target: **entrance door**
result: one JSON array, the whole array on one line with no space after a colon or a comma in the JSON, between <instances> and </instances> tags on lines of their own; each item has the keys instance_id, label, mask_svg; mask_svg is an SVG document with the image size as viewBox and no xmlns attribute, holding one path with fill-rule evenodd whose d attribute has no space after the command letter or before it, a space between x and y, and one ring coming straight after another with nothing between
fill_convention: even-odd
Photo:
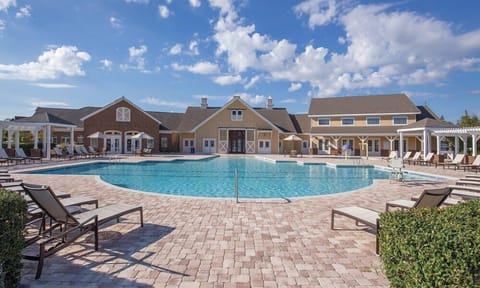
<instances>
[{"instance_id":1,"label":"entrance door","mask_svg":"<svg viewBox=\"0 0 480 288\"><path fill-rule=\"evenodd\" d=\"M105 139L105 152L107 153L116 154L121 153L121 136L119 135L107 135Z\"/></svg>"},{"instance_id":2,"label":"entrance door","mask_svg":"<svg viewBox=\"0 0 480 288\"><path fill-rule=\"evenodd\" d=\"M132 135L133 136L139 133L135 131L131 132L126 132L124 138L125 136L125 153L129 154L134 153L135 149L138 149L142 147L139 147L140 142L139 139L132 139Z\"/></svg>"},{"instance_id":3,"label":"entrance door","mask_svg":"<svg viewBox=\"0 0 480 288\"><path fill-rule=\"evenodd\" d=\"M245 130L229 130L229 135L228 139L229 143L229 153L245 153Z\"/></svg>"},{"instance_id":4,"label":"entrance door","mask_svg":"<svg viewBox=\"0 0 480 288\"><path fill-rule=\"evenodd\" d=\"M309 151L308 146L309 142L304 140L302 140L301 145L301 150L303 155L308 155Z\"/></svg>"},{"instance_id":5,"label":"entrance door","mask_svg":"<svg viewBox=\"0 0 480 288\"><path fill-rule=\"evenodd\" d=\"M370 139L366 142L368 142L368 149L369 155L374 156L380 156L380 139L376 138L374 139Z\"/></svg>"},{"instance_id":6,"label":"entrance door","mask_svg":"<svg viewBox=\"0 0 480 288\"><path fill-rule=\"evenodd\" d=\"M187 138L183 140L183 153L195 153L195 150L194 139L187 139Z\"/></svg>"},{"instance_id":7,"label":"entrance door","mask_svg":"<svg viewBox=\"0 0 480 288\"><path fill-rule=\"evenodd\" d=\"M261 154L271 154L271 141L269 140L259 140L258 143L258 153Z\"/></svg>"},{"instance_id":8,"label":"entrance door","mask_svg":"<svg viewBox=\"0 0 480 288\"><path fill-rule=\"evenodd\" d=\"M212 154L216 152L216 150L215 139L211 138L204 138L203 141L203 152L208 154Z\"/></svg>"}]
</instances>

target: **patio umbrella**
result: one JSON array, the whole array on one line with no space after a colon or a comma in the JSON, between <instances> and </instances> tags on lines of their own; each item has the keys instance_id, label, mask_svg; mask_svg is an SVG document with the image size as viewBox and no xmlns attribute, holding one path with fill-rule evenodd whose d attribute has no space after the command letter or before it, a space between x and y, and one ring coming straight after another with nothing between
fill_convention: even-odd
<instances>
[{"instance_id":1,"label":"patio umbrella","mask_svg":"<svg viewBox=\"0 0 480 288\"><path fill-rule=\"evenodd\" d=\"M148 134L144 132L141 132L131 137L133 139L154 139L153 137Z\"/></svg>"},{"instance_id":2,"label":"patio umbrella","mask_svg":"<svg viewBox=\"0 0 480 288\"><path fill-rule=\"evenodd\" d=\"M303 140L299 137L295 135L291 135L283 139L285 141L299 141Z\"/></svg>"},{"instance_id":3,"label":"patio umbrella","mask_svg":"<svg viewBox=\"0 0 480 288\"><path fill-rule=\"evenodd\" d=\"M105 137L104 133L98 131L94 133L86 137L89 138L103 138Z\"/></svg>"}]
</instances>

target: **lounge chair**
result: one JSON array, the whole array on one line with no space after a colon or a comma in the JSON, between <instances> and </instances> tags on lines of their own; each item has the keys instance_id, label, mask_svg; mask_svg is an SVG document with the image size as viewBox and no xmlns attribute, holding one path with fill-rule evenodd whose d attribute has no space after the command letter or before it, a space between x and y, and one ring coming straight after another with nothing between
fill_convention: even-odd
<instances>
[{"instance_id":1,"label":"lounge chair","mask_svg":"<svg viewBox=\"0 0 480 288\"><path fill-rule=\"evenodd\" d=\"M68 158L69 159L73 158L71 156L66 154L58 147L54 147L53 149L55 153L55 157L57 158L66 159Z\"/></svg>"},{"instance_id":2,"label":"lounge chair","mask_svg":"<svg viewBox=\"0 0 480 288\"><path fill-rule=\"evenodd\" d=\"M26 163L26 159L21 157L10 157L6 152L4 148L0 147L0 158L4 159L8 159L6 160L9 161L13 163L15 160L16 164L23 162Z\"/></svg>"},{"instance_id":3,"label":"lounge chair","mask_svg":"<svg viewBox=\"0 0 480 288\"><path fill-rule=\"evenodd\" d=\"M416 152L413 157L406 160L406 162L410 165L412 162L413 164L417 161L420 160L421 154L421 152Z\"/></svg>"},{"instance_id":4,"label":"lounge chair","mask_svg":"<svg viewBox=\"0 0 480 288\"><path fill-rule=\"evenodd\" d=\"M418 164L421 165L428 165L432 164L432 161L435 154L432 152L431 152L426 155L425 159L420 159L416 161L414 161L414 165Z\"/></svg>"},{"instance_id":5,"label":"lounge chair","mask_svg":"<svg viewBox=\"0 0 480 288\"><path fill-rule=\"evenodd\" d=\"M24 259L38 261L37 270L35 279L40 278L45 258L54 254L67 246L84 234L90 231L94 231L94 248L98 251L98 229L100 225L115 219L119 220L121 216L135 212L140 212L140 223L143 228L143 210L142 206L136 206L125 204L115 204L106 206L81 213L75 214L71 214L60 201L58 198L48 186L38 186L23 183L22 185L25 190L39 207L54 221L55 225L51 230L56 227L60 228L60 233L52 235L45 233L41 236L48 237L39 242L39 255L24 255Z\"/></svg>"},{"instance_id":6,"label":"lounge chair","mask_svg":"<svg viewBox=\"0 0 480 288\"><path fill-rule=\"evenodd\" d=\"M101 154L100 152L96 151L94 147L93 146L89 146L88 149L89 152L95 154L96 156L100 156Z\"/></svg>"},{"instance_id":7,"label":"lounge chair","mask_svg":"<svg viewBox=\"0 0 480 288\"><path fill-rule=\"evenodd\" d=\"M334 223L335 215L342 215L355 220L357 225L360 223L368 226L372 228L377 229L376 240L376 253L379 254L378 235L378 231L380 227L379 223L380 213L382 213L370 209L356 206L352 206L350 207L345 207L332 209L331 216L331 229L334 230L335 228ZM430 208L439 207L445 200L449 195L452 189L448 187L447 188L433 189L427 189L423 191L419 198L414 204L412 208Z\"/></svg>"},{"instance_id":8,"label":"lounge chair","mask_svg":"<svg viewBox=\"0 0 480 288\"><path fill-rule=\"evenodd\" d=\"M15 149L16 157L23 158L24 158L32 162L39 161L40 161L41 163L42 159L41 157L29 156L26 155L22 147L20 147Z\"/></svg>"},{"instance_id":9,"label":"lounge chair","mask_svg":"<svg viewBox=\"0 0 480 288\"><path fill-rule=\"evenodd\" d=\"M452 166L455 167L455 170L461 165L465 156L464 154L460 153L458 154L457 154L451 162L445 162L437 164L436 163L436 167L440 165L444 167L443 168L444 170L446 166L448 168Z\"/></svg>"},{"instance_id":10,"label":"lounge chair","mask_svg":"<svg viewBox=\"0 0 480 288\"><path fill-rule=\"evenodd\" d=\"M389 167L393 170L391 170L389 179L392 180L403 181L404 177L404 173L402 169L404 168L403 161L403 160L399 158L395 158L390 160Z\"/></svg>"},{"instance_id":11,"label":"lounge chair","mask_svg":"<svg viewBox=\"0 0 480 288\"><path fill-rule=\"evenodd\" d=\"M67 154L66 152L66 154L71 158L76 158L77 156L81 156L83 155L76 154L74 150L73 150L71 146L67 146L66 149Z\"/></svg>"},{"instance_id":12,"label":"lounge chair","mask_svg":"<svg viewBox=\"0 0 480 288\"><path fill-rule=\"evenodd\" d=\"M391 151L388 157L383 159L386 159L384 160L391 161L389 160L393 159L397 158L397 151L393 150L395 151Z\"/></svg>"},{"instance_id":13,"label":"lounge chair","mask_svg":"<svg viewBox=\"0 0 480 288\"><path fill-rule=\"evenodd\" d=\"M80 151L82 151L83 154L88 156L89 157L98 157L99 155L99 153L93 153L88 151L85 147L86 146L81 145L77 146L79 147Z\"/></svg>"},{"instance_id":14,"label":"lounge chair","mask_svg":"<svg viewBox=\"0 0 480 288\"><path fill-rule=\"evenodd\" d=\"M402 158L403 162L406 163L410 158L412 153L411 151L407 151Z\"/></svg>"},{"instance_id":15,"label":"lounge chair","mask_svg":"<svg viewBox=\"0 0 480 288\"><path fill-rule=\"evenodd\" d=\"M480 171L480 155L477 155L474 161L470 164L461 164L457 166L458 169L463 168L464 170L465 173L467 169L471 170L475 170L476 172Z\"/></svg>"}]
</instances>

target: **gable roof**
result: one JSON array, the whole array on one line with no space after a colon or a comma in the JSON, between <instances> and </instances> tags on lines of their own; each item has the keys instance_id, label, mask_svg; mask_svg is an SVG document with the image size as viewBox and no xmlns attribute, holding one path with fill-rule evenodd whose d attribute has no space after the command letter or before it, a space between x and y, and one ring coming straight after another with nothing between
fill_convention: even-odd
<instances>
[{"instance_id":1,"label":"gable roof","mask_svg":"<svg viewBox=\"0 0 480 288\"><path fill-rule=\"evenodd\" d=\"M212 108L217 110L212 113L213 112L211 111L207 113L208 112L203 112L202 116L206 116L209 113L211 113L208 117L204 118L203 121L201 121L191 129L189 130L181 130L184 131L194 131L216 115L223 111L224 110L233 103L237 101L239 102L249 109L260 118L265 121L270 125L275 128L280 132L284 132L284 131L260 113L249 105L243 100L238 96L234 96L229 102L222 107L220 108ZM199 109L205 110L209 110L208 106L207 109L203 108ZM188 108L186 114L188 114ZM185 121L182 121L182 125L183 123Z\"/></svg>"},{"instance_id":2,"label":"gable roof","mask_svg":"<svg viewBox=\"0 0 480 288\"><path fill-rule=\"evenodd\" d=\"M342 97L320 98L312 98L311 101L309 111L309 117L328 116L366 115L393 114L391 115L408 114L420 114L419 110L405 94L391 94L387 95L352 96Z\"/></svg>"},{"instance_id":3,"label":"gable roof","mask_svg":"<svg viewBox=\"0 0 480 288\"><path fill-rule=\"evenodd\" d=\"M47 112L39 112L41 113L36 113L30 117L25 117L15 120L15 122L19 122L38 123L42 123L57 124L69 126L76 126L75 124L64 119L57 117L57 116Z\"/></svg>"},{"instance_id":4,"label":"gable roof","mask_svg":"<svg viewBox=\"0 0 480 288\"><path fill-rule=\"evenodd\" d=\"M178 127L178 131L182 131L182 132L195 130L194 129L207 119L208 119L218 111L221 109L218 107L209 107L205 108L197 107L188 107Z\"/></svg>"},{"instance_id":5,"label":"gable roof","mask_svg":"<svg viewBox=\"0 0 480 288\"><path fill-rule=\"evenodd\" d=\"M398 130L410 129L421 128L455 128L459 126L457 126L448 122L440 120L430 118L426 118L411 124L401 127L403 128L398 128Z\"/></svg>"},{"instance_id":6,"label":"gable roof","mask_svg":"<svg viewBox=\"0 0 480 288\"><path fill-rule=\"evenodd\" d=\"M290 118L297 132L297 133L301 134L305 133L309 133L311 129L311 125L310 120L308 116L308 114L290 114Z\"/></svg>"},{"instance_id":7,"label":"gable roof","mask_svg":"<svg viewBox=\"0 0 480 288\"><path fill-rule=\"evenodd\" d=\"M72 123L79 127L83 127L83 123L80 119L85 116L101 108L98 107L85 107L77 109L62 108L58 108L38 107L35 113L32 117L38 114L47 113L56 117L64 121Z\"/></svg>"},{"instance_id":8,"label":"gable roof","mask_svg":"<svg viewBox=\"0 0 480 288\"><path fill-rule=\"evenodd\" d=\"M128 103L130 105L136 109L140 111L159 124L161 124L161 122L157 119L133 103L123 96L120 98L119 98L111 103L81 118L80 120L83 121L113 106L123 101Z\"/></svg>"},{"instance_id":9,"label":"gable roof","mask_svg":"<svg viewBox=\"0 0 480 288\"><path fill-rule=\"evenodd\" d=\"M271 109L263 108L252 108L256 111L271 122L272 123L279 129L283 132L291 132L296 133L297 131L286 109L284 108L275 108Z\"/></svg>"},{"instance_id":10,"label":"gable roof","mask_svg":"<svg viewBox=\"0 0 480 288\"><path fill-rule=\"evenodd\" d=\"M437 120L441 120L440 117L431 110L429 106L423 105L425 106L417 106L420 112L421 113L417 115L416 120L417 121L423 120L423 119L427 118L431 118Z\"/></svg>"}]
</instances>

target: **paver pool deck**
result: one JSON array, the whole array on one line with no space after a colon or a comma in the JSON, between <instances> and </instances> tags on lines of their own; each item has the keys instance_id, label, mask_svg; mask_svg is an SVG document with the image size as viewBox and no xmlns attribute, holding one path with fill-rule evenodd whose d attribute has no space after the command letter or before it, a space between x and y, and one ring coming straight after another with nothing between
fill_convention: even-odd
<instances>
[{"instance_id":1,"label":"paver pool deck","mask_svg":"<svg viewBox=\"0 0 480 288\"><path fill-rule=\"evenodd\" d=\"M325 196L302 198L262 200L243 200L238 203L233 199L179 197L136 192L118 188L101 182L94 176L69 176L20 174L15 176L27 182L49 185L56 191L70 192L74 196L89 196L97 198L101 206L118 202L143 205L145 226L141 229L138 223L138 215L128 215L119 223L113 221L101 227L101 238L99 251L94 251L90 235L47 259L40 280L33 280L37 263L33 261L23 261L21 284L25 287L388 287L389 283L382 271L381 259L375 253L375 233L357 226L354 221L339 216L336 222L337 230L330 230L330 214L332 208L353 205L361 206L383 211L387 200L403 198L407 199L427 188L445 186L449 183L432 183L428 181L419 181L402 183L386 180L376 181L374 185L357 191ZM405 169L415 171L461 178L466 172L423 166L407 166ZM353 164L356 160L310 157L305 157L294 160L348 164ZM360 163L386 166L387 161L369 159ZM145 157L128 157L124 161L135 161L149 159ZM272 159L289 159L282 156L268 155ZM169 157L157 156L152 159L173 159Z\"/></svg>"}]
</instances>

